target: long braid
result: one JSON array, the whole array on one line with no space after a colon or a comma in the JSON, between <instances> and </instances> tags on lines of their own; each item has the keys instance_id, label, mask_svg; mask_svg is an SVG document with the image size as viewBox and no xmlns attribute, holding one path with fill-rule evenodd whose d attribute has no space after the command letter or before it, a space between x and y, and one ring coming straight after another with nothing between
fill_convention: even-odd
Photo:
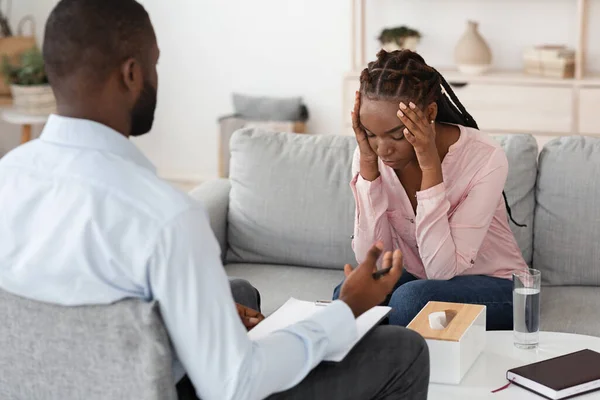
<instances>
[{"instance_id":1,"label":"long braid","mask_svg":"<svg viewBox=\"0 0 600 400\"><path fill-rule=\"evenodd\" d=\"M442 86L445 92L450 98L455 106L462 115L466 124L464 125L472 128L479 129L477 124L473 117L469 114L458 98L455 94L451 86L440 73L436 69L436 73L440 76Z\"/></svg>"},{"instance_id":2,"label":"long braid","mask_svg":"<svg viewBox=\"0 0 600 400\"><path fill-rule=\"evenodd\" d=\"M360 76L360 93L368 98L390 100L400 100L405 98L420 99L419 106L423 108L435 101L439 109L435 122L461 125L476 129L480 128L453 91L451 86L437 70L427 65L422 57L418 54L409 50L402 50L391 52L381 50L377 55L377 60L369 63L367 68L363 70ZM514 219L504 191L502 191L503 197L510 220L517 226L522 227L527 226L517 223Z\"/></svg>"}]
</instances>

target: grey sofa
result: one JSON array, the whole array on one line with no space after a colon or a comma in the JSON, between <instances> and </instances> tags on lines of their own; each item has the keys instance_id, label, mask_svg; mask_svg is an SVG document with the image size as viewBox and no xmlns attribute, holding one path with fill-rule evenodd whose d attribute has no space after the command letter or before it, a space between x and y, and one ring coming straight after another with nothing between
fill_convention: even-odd
<instances>
[{"instance_id":1,"label":"grey sofa","mask_svg":"<svg viewBox=\"0 0 600 400\"><path fill-rule=\"evenodd\" d=\"M345 263L355 264L351 243L354 214L354 200L349 186L352 155L356 145L353 137L321 135L309 136L269 133L249 129L239 131L232 137L230 179L205 182L190 194L207 206L213 229L221 245L225 267L228 274L247 279L260 290L263 300L263 312L269 314L291 296L306 300L329 299L334 288L343 278L342 268ZM600 337L600 313L597 308L600 304L600 209L597 202L600 196L600 139L574 137L558 139L546 145L539 157L536 140L531 135L511 135L498 139L506 151L510 167L505 190L516 221L526 224L526 228L512 227L525 259L532 266L542 270L544 285L542 292L542 329L595 335Z\"/></svg>"}]
</instances>

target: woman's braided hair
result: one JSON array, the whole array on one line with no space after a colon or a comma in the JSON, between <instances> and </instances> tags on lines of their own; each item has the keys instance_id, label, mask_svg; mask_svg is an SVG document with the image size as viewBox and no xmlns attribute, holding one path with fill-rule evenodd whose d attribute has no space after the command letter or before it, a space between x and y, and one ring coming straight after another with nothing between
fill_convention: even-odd
<instances>
[{"instance_id":1,"label":"woman's braided hair","mask_svg":"<svg viewBox=\"0 0 600 400\"><path fill-rule=\"evenodd\" d=\"M397 101L409 99L415 102L423 109L433 102L437 103L438 111L435 122L461 125L472 128L478 129L478 125L474 119L467 111L455 94L450 85L436 69L427 65L422 57L418 54L409 50L401 50L390 52L382 50L377 55L377 60L369 63L360 76L360 95L370 99ZM525 226L518 223L514 220L505 193L503 192L504 199L509 217L512 222L521 227Z\"/></svg>"}]
</instances>

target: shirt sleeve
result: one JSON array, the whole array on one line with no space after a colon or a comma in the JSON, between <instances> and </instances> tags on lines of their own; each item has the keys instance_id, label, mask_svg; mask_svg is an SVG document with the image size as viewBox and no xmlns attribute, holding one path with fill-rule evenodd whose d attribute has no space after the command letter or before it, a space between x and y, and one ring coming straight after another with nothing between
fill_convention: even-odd
<instances>
[{"instance_id":1,"label":"shirt sleeve","mask_svg":"<svg viewBox=\"0 0 600 400\"><path fill-rule=\"evenodd\" d=\"M200 208L185 212L163 227L152 250L148 265L148 278L153 298L158 301L163 319L173 344L176 355L193 383L199 397L206 400L247 399L262 399L273 393L286 390L296 385L326 356L348 345L357 335L354 316L348 306L340 301L334 302L311 318L257 341L250 340L235 307L228 280L221 261L219 246L211 230L204 210Z\"/></svg>"},{"instance_id":2,"label":"shirt sleeve","mask_svg":"<svg viewBox=\"0 0 600 400\"><path fill-rule=\"evenodd\" d=\"M450 203L447 198L445 185L442 183L429 189L417 193L417 214L416 237L422 261L428 278L433 279L447 280L459 275L473 266L481 245L487 233L492 220L502 198L502 192L508 175L508 164L505 154L501 149L497 149L491 156L489 161L476 178L465 198L458 206L449 219L448 214Z\"/></svg>"},{"instance_id":3,"label":"shirt sleeve","mask_svg":"<svg viewBox=\"0 0 600 400\"><path fill-rule=\"evenodd\" d=\"M352 244L358 264L362 263L365 259L368 251L376 242L381 241L384 245L384 251L393 251L393 244L389 221L387 216L388 206L388 199L384 189L381 175L373 181L367 181L360 174L360 154L357 148L354 154L352 166L352 174L353 178L350 184L356 203L355 213L354 236Z\"/></svg>"}]
</instances>

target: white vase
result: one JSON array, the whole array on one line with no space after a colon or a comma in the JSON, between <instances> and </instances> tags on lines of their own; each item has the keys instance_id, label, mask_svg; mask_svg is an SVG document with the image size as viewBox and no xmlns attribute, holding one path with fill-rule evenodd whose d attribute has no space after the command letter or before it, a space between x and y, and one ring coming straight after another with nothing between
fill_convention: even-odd
<instances>
[{"instance_id":1,"label":"white vase","mask_svg":"<svg viewBox=\"0 0 600 400\"><path fill-rule=\"evenodd\" d=\"M476 75L484 73L491 67L492 59L492 54L490 49L486 42L480 34L478 30L478 23L473 21L468 21L466 30L459 40L455 48L455 62L460 72L471 75Z\"/></svg>"},{"instance_id":2,"label":"white vase","mask_svg":"<svg viewBox=\"0 0 600 400\"><path fill-rule=\"evenodd\" d=\"M50 85L36 85L30 86L14 85L14 84L10 86L13 102L13 106L18 112L33 115L45 115L53 113L56 111L56 101Z\"/></svg>"}]
</instances>

